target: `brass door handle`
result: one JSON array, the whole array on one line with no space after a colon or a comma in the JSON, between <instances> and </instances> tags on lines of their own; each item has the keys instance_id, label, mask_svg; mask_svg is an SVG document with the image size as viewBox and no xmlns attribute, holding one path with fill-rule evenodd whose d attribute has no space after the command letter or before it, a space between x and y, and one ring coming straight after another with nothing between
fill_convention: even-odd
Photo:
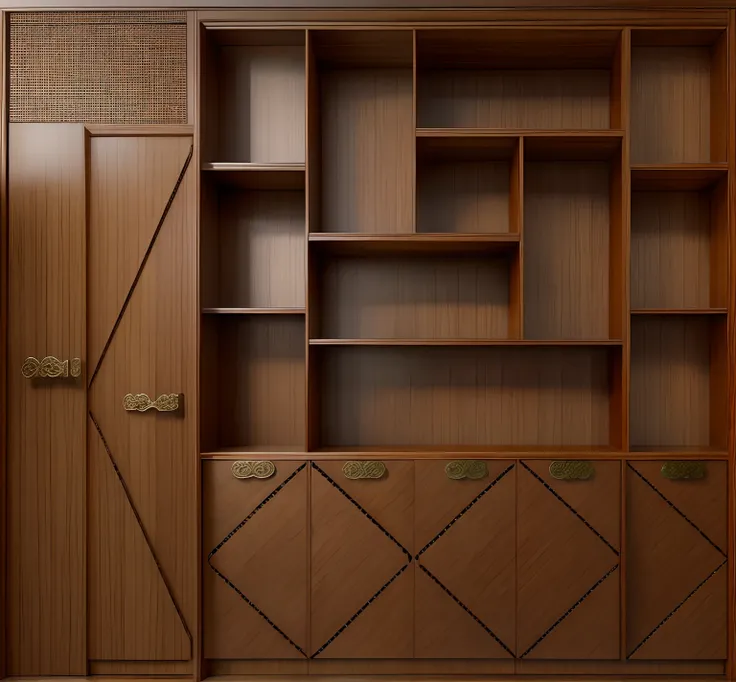
<instances>
[{"instance_id":1,"label":"brass door handle","mask_svg":"<svg viewBox=\"0 0 736 682\"><path fill-rule=\"evenodd\" d=\"M276 472L275 465L270 461L237 461L232 464L231 471L233 476L238 479L247 479L251 478L262 479L266 479L272 477Z\"/></svg>"},{"instance_id":2,"label":"brass door handle","mask_svg":"<svg viewBox=\"0 0 736 682\"><path fill-rule=\"evenodd\" d=\"M590 461L574 460L569 461L555 461L550 464L549 469L550 474L555 480L570 481L586 481L594 477L594 468Z\"/></svg>"},{"instance_id":3,"label":"brass door handle","mask_svg":"<svg viewBox=\"0 0 736 682\"><path fill-rule=\"evenodd\" d=\"M448 478L452 480L461 480L465 479L478 480L488 476L488 471L487 462L480 460L455 460L448 463L445 467L445 472Z\"/></svg>"},{"instance_id":4,"label":"brass door handle","mask_svg":"<svg viewBox=\"0 0 736 682\"><path fill-rule=\"evenodd\" d=\"M345 477L350 480L373 479L381 479L386 473L386 467L384 463L380 461L348 461L343 465L342 470Z\"/></svg>"},{"instance_id":5,"label":"brass door handle","mask_svg":"<svg viewBox=\"0 0 736 682\"><path fill-rule=\"evenodd\" d=\"M181 399L184 395L175 393L169 394L162 394L154 400L144 393L133 394L129 393L124 396L123 401L123 406L126 411L143 412L153 409L160 412L174 412L180 409Z\"/></svg>"},{"instance_id":6,"label":"brass door handle","mask_svg":"<svg viewBox=\"0 0 736 682\"><path fill-rule=\"evenodd\" d=\"M53 356L47 356L41 359L32 356L25 359L21 369L23 377L28 379L35 378L66 378L70 377L77 378L81 375L81 362L80 358L72 358L71 361L67 360L61 360Z\"/></svg>"},{"instance_id":7,"label":"brass door handle","mask_svg":"<svg viewBox=\"0 0 736 682\"><path fill-rule=\"evenodd\" d=\"M706 466L704 462L698 461L668 461L663 464L660 471L663 477L672 480L699 480L705 478L706 474Z\"/></svg>"}]
</instances>

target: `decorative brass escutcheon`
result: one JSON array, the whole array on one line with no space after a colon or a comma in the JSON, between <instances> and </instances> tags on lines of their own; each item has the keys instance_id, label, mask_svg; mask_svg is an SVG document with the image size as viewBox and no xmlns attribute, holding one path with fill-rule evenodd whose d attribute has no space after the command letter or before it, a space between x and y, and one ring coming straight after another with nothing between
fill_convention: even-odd
<instances>
[{"instance_id":1,"label":"decorative brass escutcheon","mask_svg":"<svg viewBox=\"0 0 736 682\"><path fill-rule=\"evenodd\" d=\"M568 461L555 461L550 464L549 470L550 474L554 479L570 481L579 480L588 480L594 477L594 468L590 461L574 460Z\"/></svg>"},{"instance_id":2,"label":"decorative brass escutcheon","mask_svg":"<svg viewBox=\"0 0 736 682\"><path fill-rule=\"evenodd\" d=\"M663 464L661 468L661 473L663 477L672 480L699 480L705 478L707 472L706 467L704 462L694 461L668 461Z\"/></svg>"},{"instance_id":3,"label":"decorative brass escutcheon","mask_svg":"<svg viewBox=\"0 0 736 682\"><path fill-rule=\"evenodd\" d=\"M129 394L124 395L123 402L123 406L126 411L132 411L143 412L152 409L162 412L173 412L179 410L181 394L163 394L154 400L144 393L134 394Z\"/></svg>"},{"instance_id":4,"label":"decorative brass escutcheon","mask_svg":"<svg viewBox=\"0 0 736 682\"><path fill-rule=\"evenodd\" d=\"M370 479L380 479L386 474L386 467L384 463L380 461L348 461L343 466L342 470L346 478L351 480Z\"/></svg>"},{"instance_id":5,"label":"decorative brass escutcheon","mask_svg":"<svg viewBox=\"0 0 736 682\"><path fill-rule=\"evenodd\" d=\"M35 378L66 378L70 377L77 378L81 375L81 362L80 358L73 358L71 361L67 360L61 360L53 356L46 356L40 360L32 356L25 359L21 369L23 377L28 379Z\"/></svg>"},{"instance_id":6,"label":"decorative brass escutcheon","mask_svg":"<svg viewBox=\"0 0 736 682\"><path fill-rule=\"evenodd\" d=\"M460 480L464 479L477 480L484 478L488 476L488 470L487 463L482 460L455 460L445 465L445 471L448 478L452 480Z\"/></svg>"},{"instance_id":7,"label":"decorative brass escutcheon","mask_svg":"<svg viewBox=\"0 0 736 682\"><path fill-rule=\"evenodd\" d=\"M233 476L238 479L248 479L252 478L261 479L266 479L272 477L276 472L275 465L270 461L237 461L232 464L231 471Z\"/></svg>"}]
</instances>

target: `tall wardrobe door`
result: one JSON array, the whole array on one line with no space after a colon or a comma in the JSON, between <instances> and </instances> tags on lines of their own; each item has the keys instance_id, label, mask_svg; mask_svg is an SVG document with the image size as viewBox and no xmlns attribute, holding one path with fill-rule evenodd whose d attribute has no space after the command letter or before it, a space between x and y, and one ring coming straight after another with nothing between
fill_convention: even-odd
<instances>
[{"instance_id":1,"label":"tall wardrobe door","mask_svg":"<svg viewBox=\"0 0 736 682\"><path fill-rule=\"evenodd\" d=\"M311 655L318 658L408 658L413 656L414 588L413 546L414 462L393 460L385 462L355 461L322 461L311 464Z\"/></svg>"},{"instance_id":2,"label":"tall wardrobe door","mask_svg":"<svg viewBox=\"0 0 736 682\"><path fill-rule=\"evenodd\" d=\"M506 461L458 460L416 462L415 540L416 544L416 583L415 638L416 656L420 658L512 658L515 646L515 568L516 552L515 463Z\"/></svg>"},{"instance_id":3,"label":"tall wardrobe door","mask_svg":"<svg viewBox=\"0 0 736 682\"><path fill-rule=\"evenodd\" d=\"M308 549L307 500L309 471L306 463L297 461L215 461L203 463L204 620L204 656L208 659L307 659Z\"/></svg>"},{"instance_id":4,"label":"tall wardrobe door","mask_svg":"<svg viewBox=\"0 0 736 682\"><path fill-rule=\"evenodd\" d=\"M9 128L9 265L8 356L7 545L7 674L14 676L86 675L85 547L85 517L86 463L85 434L86 392L84 388L85 362L85 143L83 126L66 124L11 124Z\"/></svg>"},{"instance_id":5,"label":"tall wardrobe door","mask_svg":"<svg viewBox=\"0 0 736 682\"><path fill-rule=\"evenodd\" d=\"M528 659L618 659L620 655L619 595L620 575L620 462L580 462L537 460L520 461L518 476L518 603L518 657Z\"/></svg>"},{"instance_id":6,"label":"tall wardrobe door","mask_svg":"<svg viewBox=\"0 0 736 682\"><path fill-rule=\"evenodd\" d=\"M727 520L727 462L660 462L629 462L627 469L627 656L632 659L688 659L725 659L727 652L728 571L726 554L728 541Z\"/></svg>"},{"instance_id":7,"label":"tall wardrobe door","mask_svg":"<svg viewBox=\"0 0 736 682\"><path fill-rule=\"evenodd\" d=\"M195 622L196 592L196 540L197 516L195 478L197 464L195 394L197 308L196 273L195 172L189 167L192 151L192 138L98 137L89 141L89 278L88 297L89 339L89 657L90 661L187 660L191 655L191 633Z\"/></svg>"}]
</instances>

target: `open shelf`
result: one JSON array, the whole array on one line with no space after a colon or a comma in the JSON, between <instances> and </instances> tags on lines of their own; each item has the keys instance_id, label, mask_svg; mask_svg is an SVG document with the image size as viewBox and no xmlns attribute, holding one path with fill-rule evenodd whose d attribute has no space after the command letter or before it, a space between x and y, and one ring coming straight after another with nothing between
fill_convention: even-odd
<instances>
[{"instance_id":1,"label":"open shelf","mask_svg":"<svg viewBox=\"0 0 736 682\"><path fill-rule=\"evenodd\" d=\"M571 347L622 346L622 340L544 340L480 338L474 339L454 338L362 338L316 338L309 341L309 345L322 346L464 346L553 347L558 346Z\"/></svg>"},{"instance_id":2,"label":"open shelf","mask_svg":"<svg viewBox=\"0 0 736 682\"><path fill-rule=\"evenodd\" d=\"M336 255L378 255L382 254L393 255L449 254L453 255L495 253L513 250L518 247L520 238L518 233L506 233L492 234L488 233L466 234L417 234L399 235L379 234L369 235L334 233L309 233L309 242L321 251Z\"/></svg>"},{"instance_id":3,"label":"open shelf","mask_svg":"<svg viewBox=\"0 0 736 682\"><path fill-rule=\"evenodd\" d=\"M419 126L428 128L603 129L616 126L620 123L611 119L618 86L614 77L620 32L612 30L575 31L558 29L536 30L533 37L524 29L474 28L470 29L417 30L417 118Z\"/></svg>"},{"instance_id":4,"label":"open shelf","mask_svg":"<svg viewBox=\"0 0 736 682\"><path fill-rule=\"evenodd\" d=\"M670 316L635 316L631 323L630 446L633 452L644 448L667 452L677 447L692 450L725 450L727 445L728 423L726 329L726 317Z\"/></svg>"},{"instance_id":5,"label":"open shelf","mask_svg":"<svg viewBox=\"0 0 736 682\"><path fill-rule=\"evenodd\" d=\"M203 163L202 170L206 172L207 181L226 186L243 189L280 190L303 190L305 186L305 164L263 164L241 163L212 163Z\"/></svg>"},{"instance_id":6,"label":"open shelf","mask_svg":"<svg viewBox=\"0 0 736 682\"><path fill-rule=\"evenodd\" d=\"M386 255L347 257L330 255L310 263L310 269L319 273L311 291L321 320L309 331L312 337L355 339L420 339L455 338L478 339L518 337L520 310L511 303L519 297L513 292L518 283L511 280L515 255L476 255L452 256L445 252L419 255Z\"/></svg>"},{"instance_id":7,"label":"open shelf","mask_svg":"<svg viewBox=\"0 0 736 682\"><path fill-rule=\"evenodd\" d=\"M248 190L204 182L202 186L203 205L201 262L203 307L207 309L305 309L305 196L303 190Z\"/></svg>"},{"instance_id":8,"label":"open shelf","mask_svg":"<svg viewBox=\"0 0 736 682\"><path fill-rule=\"evenodd\" d=\"M201 451L205 453L242 452L286 451L305 447L305 319L294 316L221 316L205 317L202 328L201 399L202 424Z\"/></svg>"},{"instance_id":9,"label":"open shelf","mask_svg":"<svg viewBox=\"0 0 736 682\"><path fill-rule=\"evenodd\" d=\"M309 32L309 110L314 113L309 125L310 167L310 205L309 228L311 232L388 233L411 233L413 229L413 186L415 130L413 110L413 35L411 31L358 30L343 32L316 30Z\"/></svg>"},{"instance_id":10,"label":"open shelf","mask_svg":"<svg viewBox=\"0 0 736 682\"><path fill-rule=\"evenodd\" d=\"M694 315L723 315L727 314L727 308L647 308L631 309L631 315Z\"/></svg>"},{"instance_id":11,"label":"open shelf","mask_svg":"<svg viewBox=\"0 0 736 682\"><path fill-rule=\"evenodd\" d=\"M701 189L659 190L635 190L631 196L631 309L696 310L724 309L728 302L728 184L726 174L716 174L712 183L696 185Z\"/></svg>"},{"instance_id":12,"label":"open shelf","mask_svg":"<svg viewBox=\"0 0 736 682\"><path fill-rule=\"evenodd\" d=\"M709 187L726 177L728 170L728 163L713 163L665 164L634 164L631 168L631 182L632 190L647 191L695 191L704 189Z\"/></svg>"},{"instance_id":13,"label":"open shelf","mask_svg":"<svg viewBox=\"0 0 736 682\"><path fill-rule=\"evenodd\" d=\"M726 31L721 29L691 31L634 29L632 33L631 66L631 159L633 163L694 163L727 160L727 46Z\"/></svg>"},{"instance_id":14,"label":"open shelf","mask_svg":"<svg viewBox=\"0 0 736 682\"><path fill-rule=\"evenodd\" d=\"M319 379L319 448L348 448L403 447L419 450L447 445L447 449L528 446L552 447L579 446L593 449L618 445L611 438L618 427L612 400L621 353L619 348L591 347L510 348L494 347L403 347L340 346L319 348L315 366Z\"/></svg>"},{"instance_id":15,"label":"open shelf","mask_svg":"<svg viewBox=\"0 0 736 682\"><path fill-rule=\"evenodd\" d=\"M205 308L201 311L206 315L301 315L305 314L305 308L286 308L273 307L269 308Z\"/></svg>"},{"instance_id":16,"label":"open shelf","mask_svg":"<svg viewBox=\"0 0 736 682\"><path fill-rule=\"evenodd\" d=\"M266 163L305 163L305 30L220 31L210 30L203 33L203 94L202 103L203 157L206 161Z\"/></svg>"}]
</instances>

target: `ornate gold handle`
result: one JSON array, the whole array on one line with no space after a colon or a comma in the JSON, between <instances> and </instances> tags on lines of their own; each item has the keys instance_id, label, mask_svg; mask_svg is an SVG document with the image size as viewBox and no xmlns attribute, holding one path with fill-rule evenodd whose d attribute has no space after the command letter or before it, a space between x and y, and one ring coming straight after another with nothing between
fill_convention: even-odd
<instances>
[{"instance_id":1,"label":"ornate gold handle","mask_svg":"<svg viewBox=\"0 0 736 682\"><path fill-rule=\"evenodd\" d=\"M386 467L384 463L380 461L348 461L343 466L342 471L346 478L351 480L370 479L381 479L386 473Z\"/></svg>"},{"instance_id":2,"label":"ornate gold handle","mask_svg":"<svg viewBox=\"0 0 736 682\"><path fill-rule=\"evenodd\" d=\"M661 475L665 478L672 480L696 480L703 479L706 475L706 466L704 462L694 461L670 461L664 463L661 468Z\"/></svg>"},{"instance_id":3,"label":"ornate gold handle","mask_svg":"<svg viewBox=\"0 0 736 682\"><path fill-rule=\"evenodd\" d=\"M488 471L487 462L480 460L456 460L448 463L445 467L445 471L448 478L452 480L461 480L465 479L478 480L488 476Z\"/></svg>"},{"instance_id":4,"label":"ornate gold handle","mask_svg":"<svg viewBox=\"0 0 736 682\"><path fill-rule=\"evenodd\" d=\"M33 356L26 358L23 364L21 370L24 377L29 379L34 378L67 378L70 376L77 379L81 374L81 361L78 357L71 360L60 360L53 356L46 356L40 360Z\"/></svg>"},{"instance_id":5,"label":"ornate gold handle","mask_svg":"<svg viewBox=\"0 0 736 682\"><path fill-rule=\"evenodd\" d=\"M571 461L556 461L551 463L549 468L550 474L554 479L570 481L590 480L594 475L594 467L589 461L573 460Z\"/></svg>"},{"instance_id":6,"label":"ornate gold handle","mask_svg":"<svg viewBox=\"0 0 736 682\"><path fill-rule=\"evenodd\" d=\"M237 461L232 464L231 471L233 476L238 479L248 479L252 478L261 479L267 479L271 477L276 473L276 469L274 463L270 461Z\"/></svg>"},{"instance_id":7,"label":"ornate gold handle","mask_svg":"<svg viewBox=\"0 0 736 682\"><path fill-rule=\"evenodd\" d=\"M180 407L180 399L184 396L175 393L169 394L163 394L154 400L144 393L134 394L125 394L123 401L123 406L126 411L132 411L143 412L152 409L162 412L172 412L177 411Z\"/></svg>"}]
</instances>

